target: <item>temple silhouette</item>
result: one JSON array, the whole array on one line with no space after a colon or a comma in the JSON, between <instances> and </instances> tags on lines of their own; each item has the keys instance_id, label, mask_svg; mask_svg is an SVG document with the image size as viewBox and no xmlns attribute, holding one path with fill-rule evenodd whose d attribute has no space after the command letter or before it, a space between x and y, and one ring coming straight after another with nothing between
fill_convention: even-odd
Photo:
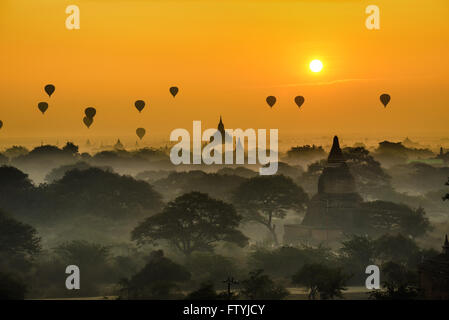
<instances>
[{"instance_id":1,"label":"temple silhouette","mask_svg":"<svg viewBox=\"0 0 449 320\"><path fill-rule=\"evenodd\" d=\"M310 202L305 216L301 224L288 224L284 225L284 243L311 242L333 241L340 239L345 231L349 230L354 227L357 213L363 200L361 196L357 193L355 181L347 165L339 143L338 137L336 135L333 140L333 144L327 160L327 164L319 178L317 194L313 196Z\"/></svg>"}]
</instances>

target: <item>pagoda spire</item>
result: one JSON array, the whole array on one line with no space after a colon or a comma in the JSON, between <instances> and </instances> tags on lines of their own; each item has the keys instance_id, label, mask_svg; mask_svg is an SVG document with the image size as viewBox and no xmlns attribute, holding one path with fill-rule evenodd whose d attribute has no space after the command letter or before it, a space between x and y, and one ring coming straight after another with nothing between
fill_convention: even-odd
<instances>
[{"instance_id":1,"label":"pagoda spire","mask_svg":"<svg viewBox=\"0 0 449 320\"><path fill-rule=\"evenodd\" d=\"M445 236L445 240L444 244L442 248L443 248L443 253L447 255L449 255L449 243L447 233Z\"/></svg>"},{"instance_id":2,"label":"pagoda spire","mask_svg":"<svg viewBox=\"0 0 449 320\"><path fill-rule=\"evenodd\" d=\"M338 136L334 136L333 143L328 159L328 163L341 163L345 162L345 160L342 151L340 147Z\"/></svg>"}]
</instances>

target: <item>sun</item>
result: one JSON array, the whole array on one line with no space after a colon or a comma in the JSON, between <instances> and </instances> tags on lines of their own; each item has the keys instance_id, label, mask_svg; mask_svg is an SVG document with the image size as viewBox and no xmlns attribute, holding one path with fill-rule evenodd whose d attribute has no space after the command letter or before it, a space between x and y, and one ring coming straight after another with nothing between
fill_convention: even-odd
<instances>
[{"instance_id":1,"label":"sun","mask_svg":"<svg viewBox=\"0 0 449 320\"><path fill-rule=\"evenodd\" d=\"M312 60L309 65L311 71L316 73L321 71L323 67L323 65L321 61L316 59L314 60Z\"/></svg>"}]
</instances>

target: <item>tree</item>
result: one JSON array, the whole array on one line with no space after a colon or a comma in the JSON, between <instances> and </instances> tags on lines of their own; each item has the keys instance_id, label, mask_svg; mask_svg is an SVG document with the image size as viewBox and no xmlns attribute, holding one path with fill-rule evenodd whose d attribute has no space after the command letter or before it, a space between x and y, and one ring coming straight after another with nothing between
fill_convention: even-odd
<instances>
[{"instance_id":1,"label":"tree","mask_svg":"<svg viewBox=\"0 0 449 320\"><path fill-rule=\"evenodd\" d=\"M4 151L4 153L7 157L11 159L20 156L25 155L29 153L29 150L22 146L12 146Z\"/></svg>"},{"instance_id":2,"label":"tree","mask_svg":"<svg viewBox=\"0 0 449 320\"><path fill-rule=\"evenodd\" d=\"M382 277L385 279L382 284L383 290L378 290L370 292L370 298L378 300L408 300L415 299L419 296L418 283L418 275L409 269L403 264L390 261L382 265L381 269L382 271Z\"/></svg>"},{"instance_id":3,"label":"tree","mask_svg":"<svg viewBox=\"0 0 449 320\"><path fill-rule=\"evenodd\" d=\"M366 278L365 269L368 265L374 264L374 258L376 255L375 241L367 236L351 235L347 235L347 239L342 242L342 246L339 251L341 263L344 267L345 271L353 275L350 281L359 284L363 283Z\"/></svg>"},{"instance_id":4,"label":"tree","mask_svg":"<svg viewBox=\"0 0 449 320\"><path fill-rule=\"evenodd\" d=\"M67 142L65 146L61 149L64 151L69 153L73 155L78 154L79 148L78 146L71 142Z\"/></svg>"},{"instance_id":5,"label":"tree","mask_svg":"<svg viewBox=\"0 0 449 320\"><path fill-rule=\"evenodd\" d=\"M198 289L189 293L186 298L188 300L217 300L222 298L215 290L213 282L203 282Z\"/></svg>"},{"instance_id":6,"label":"tree","mask_svg":"<svg viewBox=\"0 0 449 320\"><path fill-rule=\"evenodd\" d=\"M322 146L309 145L305 145L303 146L299 146L293 147L289 150L287 152L287 160L290 162L306 162L324 158L326 157L326 153L322 147Z\"/></svg>"},{"instance_id":7,"label":"tree","mask_svg":"<svg viewBox=\"0 0 449 320\"><path fill-rule=\"evenodd\" d=\"M245 298L253 300L280 300L284 298L290 294L283 286L275 284L274 282L268 275L264 274L262 269L258 269L260 270L251 271L248 278L242 281L241 282L241 293Z\"/></svg>"},{"instance_id":8,"label":"tree","mask_svg":"<svg viewBox=\"0 0 449 320\"><path fill-rule=\"evenodd\" d=\"M92 167L82 170L76 169L66 172L64 176L50 185L44 186L42 191L46 201L42 203L41 213L43 217L52 218L68 217L74 215L78 217L82 214L113 219L126 219L140 217L151 212L159 210L162 204L161 197L149 184L143 181L138 181L131 177L119 175L110 171Z\"/></svg>"},{"instance_id":9,"label":"tree","mask_svg":"<svg viewBox=\"0 0 449 320\"><path fill-rule=\"evenodd\" d=\"M379 198L379 196L383 196L386 192L392 192L393 190L391 183L391 178L384 170L379 162L374 159L364 147L354 147L356 148L346 147L342 151L350 171L355 179L358 192L364 196L369 197Z\"/></svg>"},{"instance_id":10,"label":"tree","mask_svg":"<svg viewBox=\"0 0 449 320\"><path fill-rule=\"evenodd\" d=\"M206 193L213 198L227 201L229 196L233 190L239 186L245 179L236 175L226 175L214 173L207 173L200 170L194 170L186 172L173 172L167 177L163 178L158 181L154 182L155 189L165 195L169 195L171 200L172 199L182 194L192 192L194 191Z\"/></svg>"},{"instance_id":11,"label":"tree","mask_svg":"<svg viewBox=\"0 0 449 320\"><path fill-rule=\"evenodd\" d=\"M122 290L121 288L122 296L125 291L128 297L129 298L141 298L164 299L172 298L174 289L176 289L177 284L190 280L191 275L184 267L176 263L165 257L162 249L151 253L147 263L142 270L133 276L132 276L130 280L122 279L121 282Z\"/></svg>"},{"instance_id":12,"label":"tree","mask_svg":"<svg viewBox=\"0 0 449 320\"><path fill-rule=\"evenodd\" d=\"M237 228L241 220L233 206L222 201L210 198L207 194L196 192L192 192L183 195L168 203L162 211L162 212L148 218L132 231L132 240L136 241L140 244L149 243L155 243L160 240L167 241L188 257L193 251L212 251L216 243L222 241L233 242L240 246L246 245L247 239Z\"/></svg>"},{"instance_id":13,"label":"tree","mask_svg":"<svg viewBox=\"0 0 449 320\"><path fill-rule=\"evenodd\" d=\"M83 284L78 292L67 292L67 294L84 295L96 295L100 293L103 285L113 283L118 280L111 266L110 261L111 255L108 247L95 243L88 242L83 240L73 240L75 241L66 242L61 244L54 249L60 263L64 268L69 265L75 265L79 267L81 271L81 275ZM61 270L63 273L65 270Z\"/></svg>"},{"instance_id":14,"label":"tree","mask_svg":"<svg viewBox=\"0 0 449 320\"><path fill-rule=\"evenodd\" d=\"M0 273L0 300L23 300L27 291L26 285L17 277L13 275L1 272Z\"/></svg>"},{"instance_id":15,"label":"tree","mask_svg":"<svg viewBox=\"0 0 449 320\"><path fill-rule=\"evenodd\" d=\"M4 165L8 163L9 161L8 157L0 153L0 165Z\"/></svg>"},{"instance_id":16,"label":"tree","mask_svg":"<svg viewBox=\"0 0 449 320\"><path fill-rule=\"evenodd\" d=\"M375 240L374 244L375 246L375 253L377 258L384 263L389 261L406 265L413 267L420 261L421 252L415 241L410 238L406 237L401 234L386 234Z\"/></svg>"},{"instance_id":17,"label":"tree","mask_svg":"<svg viewBox=\"0 0 449 320\"><path fill-rule=\"evenodd\" d=\"M76 169L81 170L86 170L92 167L88 163L83 161L80 161L73 164L71 164L60 166L56 168L54 168L46 175L45 180L48 183L52 183L63 178L66 173L68 172ZM103 171L113 172L112 168L108 167L101 167L100 169L105 170Z\"/></svg>"},{"instance_id":18,"label":"tree","mask_svg":"<svg viewBox=\"0 0 449 320\"><path fill-rule=\"evenodd\" d=\"M0 212L0 253L18 253L30 255L37 254L40 250L40 239L37 234L37 231L31 226L20 222L8 216L1 211Z\"/></svg>"},{"instance_id":19,"label":"tree","mask_svg":"<svg viewBox=\"0 0 449 320\"><path fill-rule=\"evenodd\" d=\"M317 247L311 247L307 246L295 247L284 246L272 249L260 248L251 253L250 257L251 263L255 265L258 269L262 269L271 276L278 277L289 277L305 264L312 263L316 263L331 264L336 262L336 257L329 248L320 245Z\"/></svg>"},{"instance_id":20,"label":"tree","mask_svg":"<svg viewBox=\"0 0 449 320\"><path fill-rule=\"evenodd\" d=\"M374 201L362 203L361 212L356 223L359 231L374 235L383 234L389 232L398 232L415 237L423 235L429 230L431 229L430 223L423 208L413 209L403 204L399 204L385 201Z\"/></svg>"},{"instance_id":21,"label":"tree","mask_svg":"<svg viewBox=\"0 0 449 320\"><path fill-rule=\"evenodd\" d=\"M202 282L206 282L211 281L217 284L230 275L239 273L234 262L234 259L222 256L217 254L206 252L195 252L186 260L185 266L192 274L195 281Z\"/></svg>"},{"instance_id":22,"label":"tree","mask_svg":"<svg viewBox=\"0 0 449 320\"><path fill-rule=\"evenodd\" d=\"M0 212L0 269L8 269L15 270L20 269L25 270L30 266L30 262L34 257L34 256L40 252L41 247L39 238L36 230L31 226L18 221L8 216L1 211Z\"/></svg>"},{"instance_id":23,"label":"tree","mask_svg":"<svg viewBox=\"0 0 449 320\"><path fill-rule=\"evenodd\" d=\"M35 188L27 174L14 167L8 166L0 166L0 208L8 212L21 217L29 214L29 209L33 204Z\"/></svg>"},{"instance_id":24,"label":"tree","mask_svg":"<svg viewBox=\"0 0 449 320\"><path fill-rule=\"evenodd\" d=\"M336 297L342 298L342 291L346 290L346 283L350 276L344 274L341 268L337 267L329 267L323 264L305 264L292 278L292 283L305 286L309 289L309 299L315 299L319 296L322 300L332 299Z\"/></svg>"},{"instance_id":25,"label":"tree","mask_svg":"<svg viewBox=\"0 0 449 320\"><path fill-rule=\"evenodd\" d=\"M233 194L233 202L247 221L254 221L263 225L269 230L276 245L278 244L277 235L275 229L274 219L278 218L281 219L285 217L288 210L292 210L303 211L308 200L307 194L289 178L282 175L274 175L270 176L260 176L252 178L244 182L237 188Z\"/></svg>"},{"instance_id":26,"label":"tree","mask_svg":"<svg viewBox=\"0 0 449 320\"><path fill-rule=\"evenodd\" d=\"M79 266L79 267L84 266L87 268L91 267L95 265L105 265L110 255L109 248L99 244L94 243L90 243L86 241L82 240L73 240L75 241L66 242L61 244L54 249L57 254L61 257L64 262L70 262Z\"/></svg>"}]
</instances>

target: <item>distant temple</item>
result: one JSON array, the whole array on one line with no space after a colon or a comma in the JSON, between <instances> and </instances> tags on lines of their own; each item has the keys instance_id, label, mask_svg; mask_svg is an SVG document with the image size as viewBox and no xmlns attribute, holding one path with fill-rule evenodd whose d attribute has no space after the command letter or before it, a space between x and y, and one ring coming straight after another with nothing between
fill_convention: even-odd
<instances>
[{"instance_id":1,"label":"distant temple","mask_svg":"<svg viewBox=\"0 0 449 320\"><path fill-rule=\"evenodd\" d=\"M449 299L449 242L446 234L442 253L432 258L425 260L419 267L420 285L424 298L428 299L437 300L443 299L445 300Z\"/></svg>"},{"instance_id":2,"label":"distant temple","mask_svg":"<svg viewBox=\"0 0 449 320\"><path fill-rule=\"evenodd\" d=\"M115 149L120 149L118 150L124 149L124 147L119 138L114 146Z\"/></svg>"},{"instance_id":3,"label":"distant temple","mask_svg":"<svg viewBox=\"0 0 449 320\"><path fill-rule=\"evenodd\" d=\"M224 144L229 143L233 143L233 137L226 133L224 125L222 119L221 115L220 118L220 119L218 124L216 133L212 136L211 135L210 141L212 141L216 138L218 138L218 133L220 133L221 139L221 143Z\"/></svg>"},{"instance_id":4,"label":"distant temple","mask_svg":"<svg viewBox=\"0 0 449 320\"><path fill-rule=\"evenodd\" d=\"M225 131L224 125L222 121L222 117L220 115L220 120L217 128L218 132L220 132L222 139L222 144L225 143L226 132Z\"/></svg>"},{"instance_id":5,"label":"distant temple","mask_svg":"<svg viewBox=\"0 0 449 320\"><path fill-rule=\"evenodd\" d=\"M327 163L318 181L318 192L310 201L305 217L300 225L284 225L284 243L291 243L309 241L316 242L327 241L331 241L339 239L345 231L351 229L354 225L354 219L358 213L362 198L357 192L354 178L350 172L339 144L338 136L334 136L333 144L328 157Z\"/></svg>"}]
</instances>

